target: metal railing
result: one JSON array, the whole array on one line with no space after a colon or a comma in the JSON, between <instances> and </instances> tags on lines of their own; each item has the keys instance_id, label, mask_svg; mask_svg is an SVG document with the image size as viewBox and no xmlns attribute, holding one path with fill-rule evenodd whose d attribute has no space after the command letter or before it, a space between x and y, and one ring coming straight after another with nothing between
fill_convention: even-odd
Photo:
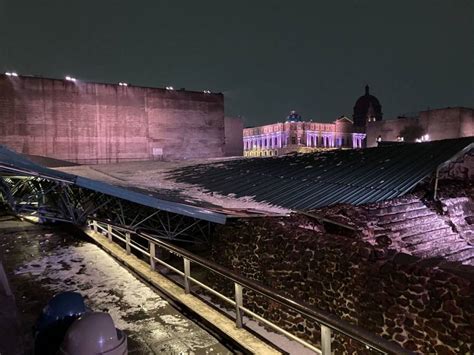
<instances>
[{"instance_id":1,"label":"metal railing","mask_svg":"<svg viewBox=\"0 0 474 355\"><path fill-rule=\"evenodd\" d=\"M277 291L241 276L219 265L193 254L186 250L162 241L153 236L102 221L94 220L89 220L89 226L95 231L106 235L110 241L119 240L125 244L126 253L130 254L132 248L148 258L152 270L156 270L156 265L160 264L182 276L184 280L184 290L187 295L191 292L191 285L194 284L206 290L235 308L235 323L238 328L242 328L244 314L260 322L311 350L319 354L328 355L333 353L331 349L333 332L346 336L363 344L368 349L374 350L384 354L411 354L398 345L366 330L355 326L328 313L318 310L303 302L298 302L283 295ZM244 288L259 294L307 317L319 324L321 332L320 349L257 314L243 305ZM211 287L198 280L191 275L191 262L199 265L212 272L220 275L234 283L234 299L229 298ZM183 259L183 272L156 256L156 248L161 248ZM132 240L132 235L148 242L148 249Z\"/></svg>"}]
</instances>

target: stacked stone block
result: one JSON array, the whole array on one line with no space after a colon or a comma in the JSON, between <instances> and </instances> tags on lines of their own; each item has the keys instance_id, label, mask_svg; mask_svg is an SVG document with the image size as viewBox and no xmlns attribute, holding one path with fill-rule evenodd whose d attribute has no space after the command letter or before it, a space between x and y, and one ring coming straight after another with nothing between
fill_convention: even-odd
<instances>
[{"instance_id":1,"label":"stacked stone block","mask_svg":"<svg viewBox=\"0 0 474 355\"><path fill-rule=\"evenodd\" d=\"M314 226L314 221L305 217L293 215L289 218L266 218L246 220L219 227L213 247L213 254L216 261L249 278L274 288L290 297L301 300L396 342L407 349L419 353L462 354L474 351L474 268L448 262L441 258L423 259L395 251L380 238L379 243L371 244L358 235L350 237L317 232L322 227ZM261 297L247 293L247 306L292 332L316 344L319 338L319 326L299 315L284 309L280 305L264 301ZM334 344L337 352L363 354L360 346L341 337L337 337Z\"/></svg>"}]
</instances>

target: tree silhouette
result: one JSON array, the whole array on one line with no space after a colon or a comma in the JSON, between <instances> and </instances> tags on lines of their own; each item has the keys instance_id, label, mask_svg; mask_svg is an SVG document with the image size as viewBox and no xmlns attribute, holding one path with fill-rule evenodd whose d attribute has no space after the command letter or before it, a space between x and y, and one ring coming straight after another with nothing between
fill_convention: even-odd
<instances>
[{"instance_id":1,"label":"tree silhouette","mask_svg":"<svg viewBox=\"0 0 474 355\"><path fill-rule=\"evenodd\" d=\"M399 133L399 137L403 137L405 142L413 142L417 139L423 137L421 136L425 135L425 130L422 126L417 123L416 123L404 127Z\"/></svg>"}]
</instances>

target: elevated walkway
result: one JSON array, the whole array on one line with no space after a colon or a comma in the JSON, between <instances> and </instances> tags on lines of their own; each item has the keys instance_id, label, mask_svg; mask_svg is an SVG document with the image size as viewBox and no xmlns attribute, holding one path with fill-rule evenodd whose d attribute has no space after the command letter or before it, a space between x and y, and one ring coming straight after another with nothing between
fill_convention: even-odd
<instances>
[{"instance_id":1,"label":"elevated walkway","mask_svg":"<svg viewBox=\"0 0 474 355\"><path fill-rule=\"evenodd\" d=\"M149 264L143 261L131 254L129 254L115 243L110 241L100 233L87 229L84 232L90 237L102 248L114 257L122 262L129 268L163 292L172 299L176 300L189 309L196 313L208 323L216 326L236 343L239 344L249 352L255 354L281 354L281 352L272 347L244 329L235 327L235 322L207 304L190 294L186 294L185 290L170 280L151 269Z\"/></svg>"},{"instance_id":2,"label":"elevated walkway","mask_svg":"<svg viewBox=\"0 0 474 355\"><path fill-rule=\"evenodd\" d=\"M9 276L11 288L15 295L17 307L14 298L5 296L5 292L0 292L0 354L5 355L32 354L33 338L32 328L41 310L54 294L65 291L75 291L82 294L90 310L109 312L118 328L125 331L129 340L129 354L196 353L210 353L230 354L237 350L242 353L240 344L232 344L216 332L211 332L199 322L191 317L180 308L176 308L170 300L136 277L105 252L94 244L81 239L82 233L76 230L67 231L59 228L50 228L16 220L4 224L0 222L0 251L4 256L6 274Z\"/></svg>"},{"instance_id":3,"label":"elevated walkway","mask_svg":"<svg viewBox=\"0 0 474 355\"><path fill-rule=\"evenodd\" d=\"M170 296L175 298L195 311L203 318L215 324L235 341L243 341L248 351L254 352L253 346L255 339L240 331L249 329L246 324L256 321L261 325L269 328L293 341L300 349L285 350L299 355L308 350L318 354L328 355L332 353L333 337L346 337L353 343L358 342L361 349L369 349L384 354L400 354L409 353L397 345L361 328L350 324L326 312L315 309L303 302L290 299L275 290L241 276L219 265L202 258L174 245L166 243L146 234L137 233L103 221L89 220L91 230L85 229L86 233L110 253L123 262L133 270ZM244 297L250 293L260 294L262 305L269 301L279 304L293 312L297 312L302 318L315 322L320 326L320 341L308 341L291 333L248 307ZM196 265L220 277L220 282L234 283L235 295L224 294L207 284L206 280L195 276ZM220 309L230 307L236 310L230 314L230 319L203 302L199 291L210 293L222 301L218 303ZM157 266L163 266L177 276L177 281L174 277L172 282L157 273ZM182 267L168 262L161 257L164 250L180 259Z\"/></svg>"}]
</instances>

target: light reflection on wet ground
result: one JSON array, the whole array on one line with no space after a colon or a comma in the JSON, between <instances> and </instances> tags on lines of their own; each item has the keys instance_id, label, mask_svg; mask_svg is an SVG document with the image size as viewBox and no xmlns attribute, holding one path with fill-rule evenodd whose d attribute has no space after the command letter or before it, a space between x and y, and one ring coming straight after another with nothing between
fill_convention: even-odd
<instances>
[{"instance_id":1,"label":"light reflection on wet ground","mask_svg":"<svg viewBox=\"0 0 474 355\"><path fill-rule=\"evenodd\" d=\"M129 354L229 354L232 353L213 336L180 313L156 292L138 279L97 246L75 237L69 232L48 228L14 220L5 220L0 222L0 249L4 256L6 269L15 294L20 314L26 347L33 342L31 328L44 305L54 294L64 291L78 291L85 297L87 305L93 310L109 312L119 328L125 330L129 339Z\"/></svg>"}]
</instances>

